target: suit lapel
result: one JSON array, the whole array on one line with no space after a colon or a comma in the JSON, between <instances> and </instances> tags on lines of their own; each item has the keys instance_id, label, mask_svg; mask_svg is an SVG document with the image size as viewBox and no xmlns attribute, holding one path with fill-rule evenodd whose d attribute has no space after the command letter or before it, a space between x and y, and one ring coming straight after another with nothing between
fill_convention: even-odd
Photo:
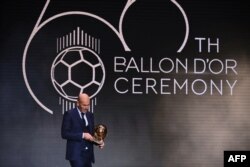
<instances>
[{"instance_id":1,"label":"suit lapel","mask_svg":"<svg viewBox=\"0 0 250 167\"><path fill-rule=\"evenodd\" d=\"M83 126L83 121L80 116L77 108L75 108L74 111L74 116L77 120L83 129L84 124Z\"/></svg>"},{"instance_id":2,"label":"suit lapel","mask_svg":"<svg viewBox=\"0 0 250 167\"><path fill-rule=\"evenodd\" d=\"M87 112L86 115L88 120L88 124L90 129L90 132L93 132L93 121L91 117L91 113L89 112Z\"/></svg>"},{"instance_id":3,"label":"suit lapel","mask_svg":"<svg viewBox=\"0 0 250 167\"><path fill-rule=\"evenodd\" d=\"M92 116L91 118L91 113L87 112L86 111L86 116L88 121L88 125L90 129L90 132L93 132L94 131L94 127L92 126L94 126ZM77 120L83 129L84 127L84 122L80 116L77 108L75 108L74 111L74 116L76 120L77 118Z\"/></svg>"}]
</instances>

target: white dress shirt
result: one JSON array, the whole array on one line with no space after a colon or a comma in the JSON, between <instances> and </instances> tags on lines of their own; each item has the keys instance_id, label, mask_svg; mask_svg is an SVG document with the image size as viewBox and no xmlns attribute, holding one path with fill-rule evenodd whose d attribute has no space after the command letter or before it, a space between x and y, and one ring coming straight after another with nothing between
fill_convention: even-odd
<instances>
[{"instance_id":1,"label":"white dress shirt","mask_svg":"<svg viewBox=\"0 0 250 167\"><path fill-rule=\"evenodd\" d=\"M82 112L77 108L79 114L81 118L82 119L86 120L85 121L85 125L88 126L88 121L86 115L86 113L84 113L84 117L83 119L82 117Z\"/></svg>"}]
</instances>

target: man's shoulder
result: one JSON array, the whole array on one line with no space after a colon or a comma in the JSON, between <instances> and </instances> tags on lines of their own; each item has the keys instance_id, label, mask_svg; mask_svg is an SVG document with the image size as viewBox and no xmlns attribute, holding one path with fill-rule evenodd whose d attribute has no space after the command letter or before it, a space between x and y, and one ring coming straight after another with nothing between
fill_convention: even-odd
<instances>
[{"instance_id":1,"label":"man's shoulder","mask_svg":"<svg viewBox=\"0 0 250 167\"><path fill-rule=\"evenodd\" d=\"M88 116L92 118L94 117L94 114L91 112L87 112Z\"/></svg>"},{"instance_id":2,"label":"man's shoulder","mask_svg":"<svg viewBox=\"0 0 250 167\"><path fill-rule=\"evenodd\" d=\"M66 111L65 114L72 114L76 112L77 112L77 108L73 108L73 109Z\"/></svg>"}]
</instances>

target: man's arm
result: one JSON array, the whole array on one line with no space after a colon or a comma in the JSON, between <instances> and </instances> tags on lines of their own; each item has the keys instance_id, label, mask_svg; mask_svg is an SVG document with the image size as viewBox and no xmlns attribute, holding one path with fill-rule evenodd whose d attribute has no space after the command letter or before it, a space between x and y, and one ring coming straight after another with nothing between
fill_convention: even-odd
<instances>
[{"instance_id":1,"label":"man's arm","mask_svg":"<svg viewBox=\"0 0 250 167\"><path fill-rule=\"evenodd\" d=\"M81 133L77 133L73 132L75 133L72 132L71 121L72 121L71 118L70 114L67 112L65 112L63 118L63 120L61 130L61 135L63 139L76 140L80 140L78 141L82 140L82 138L83 134Z\"/></svg>"}]
</instances>

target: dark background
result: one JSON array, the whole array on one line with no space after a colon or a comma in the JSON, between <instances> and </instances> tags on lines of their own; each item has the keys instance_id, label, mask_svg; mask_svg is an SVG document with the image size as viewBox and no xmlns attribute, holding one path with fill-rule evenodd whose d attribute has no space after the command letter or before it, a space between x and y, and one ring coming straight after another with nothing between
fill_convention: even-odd
<instances>
[{"instance_id":1,"label":"dark background","mask_svg":"<svg viewBox=\"0 0 250 167\"><path fill-rule=\"evenodd\" d=\"M190 32L187 44L181 53L175 53L183 39L185 29L181 14L169 1L157 0L147 1L139 0L134 3L126 13L123 24L123 32L126 41L132 52L125 52L119 40L109 28L89 18L63 18L43 29L36 37L37 47L30 50L31 57L27 69L32 88L36 89L43 102L54 110L54 115L47 113L36 103L30 95L25 85L22 72L22 59L25 46L46 1L5 1L1 3L1 21L0 90L1 94L0 105L0 166L7 167L29 166L40 167L57 167L70 166L65 159L65 142L60 135L62 116L57 100L58 95L51 85L47 73L50 67L46 64L51 61L48 55L54 48L54 38L68 32L77 26L84 27L90 34L94 34L101 39L101 57L105 66L107 76L103 87L97 96L98 102L95 108L96 123L102 122L108 126L108 135L106 139L106 146L103 150L95 149L96 167L176 167L201 166L208 167L223 166L223 156L224 150L250 150L249 117L250 97L249 56L250 22L249 24L250 7L242 1L225 0L219 1L195 1L178 1L188 16L190 27ZM172 77L182 79L188 78L221 79L237 79L237 85L232 96L227 92L222 95L207 95L199 96L192 94L162 95L151 92L149 94L135 95L131 93L119 94L114 90L113 84L115 79L125 74L113 73L113 60L114 56L122 56L148 59L152 57L156 60L166 57L192 60L196 57L203 58L234 59L238 62L237 69L238 75L209 75L203 76L172 74L146 75L142 77ZM95 0L73 1L57 0L50 3L44 19L64 11L77 10L84 11L96 14L104 18L117 28L120 15L126 1L99 1ZM204 37L213 39L220 38L220 52L198 53L197 42L194 37ZM141 74L130 72L125 75L132 77L141 77Z\"/></svg>"}]
</instances>

